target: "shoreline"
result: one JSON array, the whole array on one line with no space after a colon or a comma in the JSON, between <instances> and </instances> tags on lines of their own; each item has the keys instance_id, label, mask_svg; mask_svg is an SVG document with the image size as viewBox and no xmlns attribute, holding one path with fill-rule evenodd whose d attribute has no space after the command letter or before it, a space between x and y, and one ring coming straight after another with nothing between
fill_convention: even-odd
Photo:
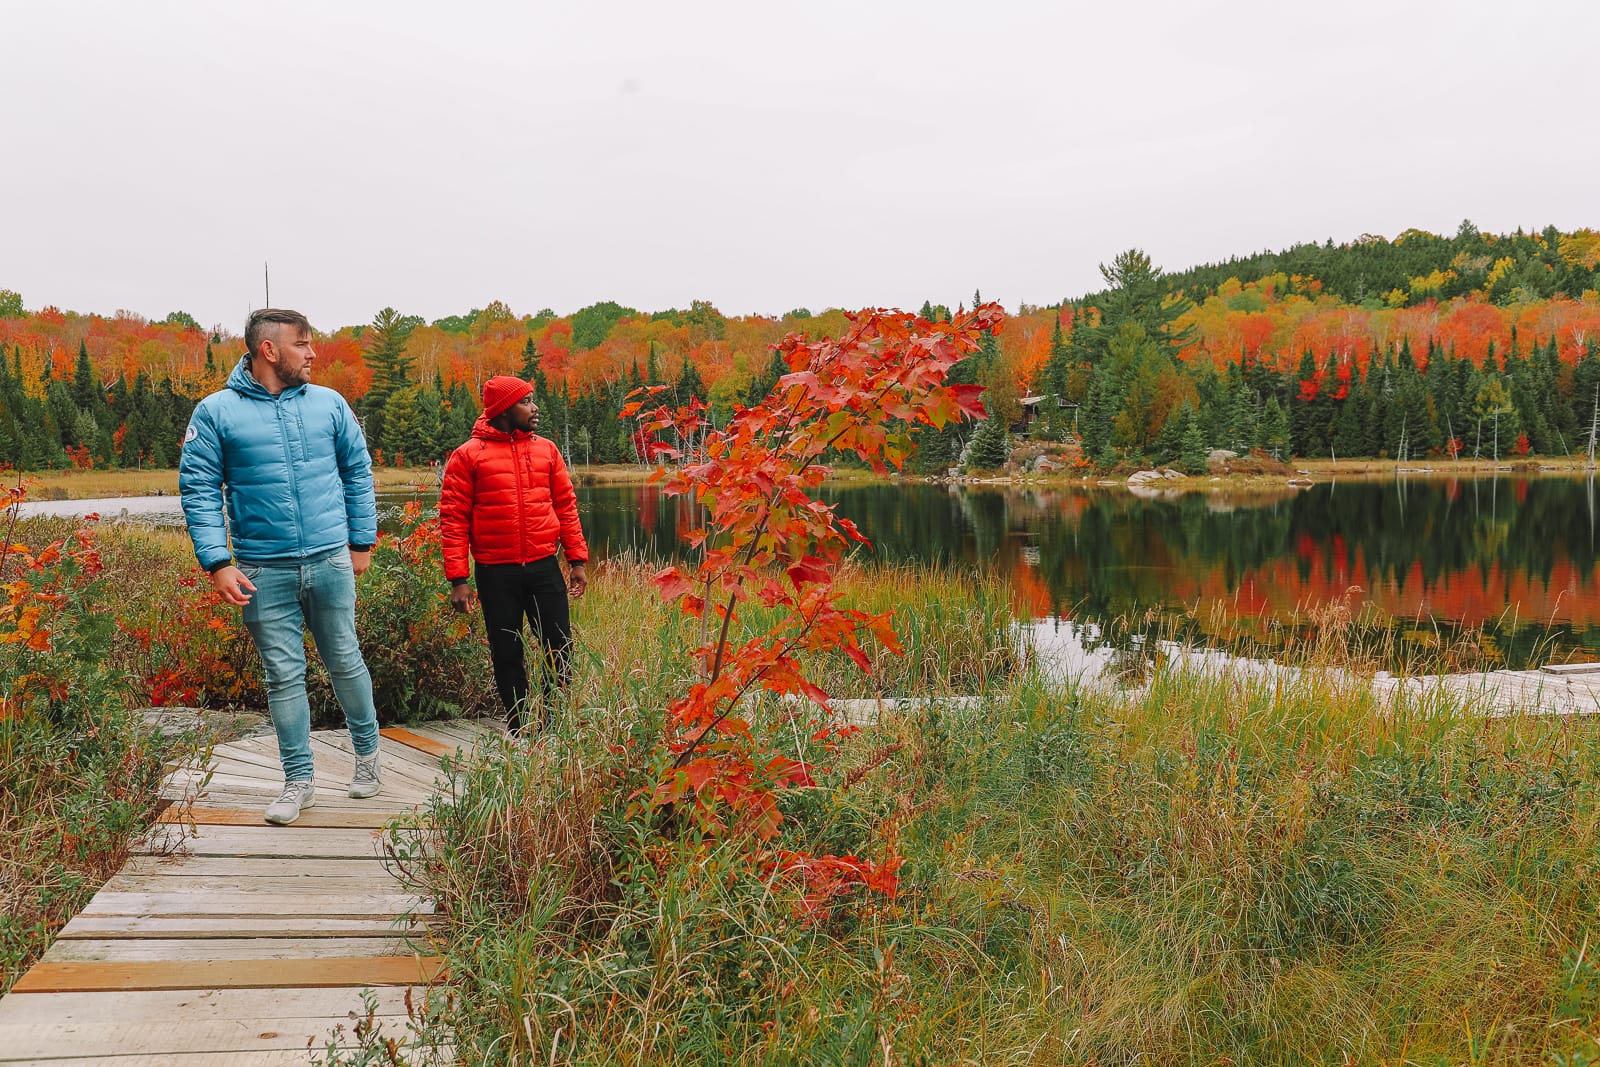
<instances>
[{"instance_id":1,"label":"shoreline","mask_svg":"<svg viewBox=\"0 0 1600 1067\"><path fill-rule=\"evenodd\" d=\"M1520 457L1499 463L1488 459L1422 460L1401 465L1391 460L1358 459L1342 460L1317 459L1292 461L1281 471L1190 475L1153 482L1150 489L1166 492L1301 488L1339 480L1373 481L1394 478L1447 479L1509 477L1574 477L1594 474L1585 457ZM177 469L156 470L23 471L20 477L30 499L42 501L178 495ZM950 477L898 473L881 478L869 471L849 468L835 470L828 481L851 484L929 482L938 484L1032 488L1127 488L1128 470L1107 474L1062 471L1046 473L979 473ZM631 464L572 466L574 481L579 486L646 485L652 470ZM375 483L380 492L436 490L440 476L435 468L374 468ZM5 481L11 487L18 483L18 472L8 472Z\"/></svg>"}]
</instances>

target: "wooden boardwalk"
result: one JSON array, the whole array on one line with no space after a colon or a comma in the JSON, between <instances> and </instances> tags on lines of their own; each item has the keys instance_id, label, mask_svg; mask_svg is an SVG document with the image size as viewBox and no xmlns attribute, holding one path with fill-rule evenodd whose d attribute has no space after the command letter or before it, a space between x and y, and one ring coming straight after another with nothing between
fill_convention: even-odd
<instances>
[{"instance_id":1,"label":"wooden boardwalk","mask_svg":"<svg viewBox=\"0 0 1600 1067\"><path fill-rule=\"evenodd\" d=\"M104 1063L113 1067L248 1067L311 1063L312 1052L325 1050L336 1025L346 1024L341 1044L350 1044L351 1014L364 1015L361 991L375 990L379 1015L403 1033L408 988L425 986L440 974L440 962L427 948L428 903L407 895L382 862L378 829L395 816L414 809L447 783L440 759L500 727L488 722L445 722L381 731L383 792L365 801L344 795L355 763L345 731L313 733L318 803L289 828L265 825L261 811L281 790L282 775L271 736L218 745L208 768L180 770L169 776L165 794L176 802L127 863L64 928L42 959L0 1001L0 1063L61 1067Z\"/></svg>"},{"instance_id":2,"label":"wooden boardwalk","mask_svg":"<svg viewBox=\"0 0 1600 1067\"><path fill-rule=\"evenodd\" d=\"M1380 677L1374 683L1381 696L1392 697L1402 690L1414 699L1425 700L1447 694L1468 709L1488 715L1535 714L1577 715L1600 713L1600 663L1547 666L1538 670L1518 671L1502 670L1480 673L1422 676L1406 678Z\"/></svg>"}]
</instances>

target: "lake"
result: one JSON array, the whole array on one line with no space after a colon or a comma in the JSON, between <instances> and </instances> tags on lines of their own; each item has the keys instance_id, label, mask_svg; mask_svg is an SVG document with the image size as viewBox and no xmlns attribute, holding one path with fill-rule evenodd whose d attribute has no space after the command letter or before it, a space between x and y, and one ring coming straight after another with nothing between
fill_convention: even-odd
<instances>
[{"instance_id":1,"label":"lake","mask_svg":"<svg viewBox=\"0 0 1600 1067\"><path fill-rule=\"evenodd\" d=\"M1459 666L1497 665L1519 669L1553 660L1600 659L1600 541L1594 479L1564 477L1449 479L1404 476L1393 480L1325 483L1302 489L1137 496L1124 487L1023 490L1007 487L913 484L831 486L824 494L874 542L863 558L970 569L997 576L1008 584L1021 615L1085 622L1140 619L1137 628L1163 626L1199 640L1269 652L1310 637L1320 612L1345 611L1398 639L1397 654L1442 655L1464 631L1474 637ZM691 522L682 503L648 486L580 487L584 527L595 556L658 560L682 556ZM174 522L179 518L174 497L30 503L35 512L84 513ZM392 528L408 495L383 494L384 526Z\"/></svg>"}]
</instances>

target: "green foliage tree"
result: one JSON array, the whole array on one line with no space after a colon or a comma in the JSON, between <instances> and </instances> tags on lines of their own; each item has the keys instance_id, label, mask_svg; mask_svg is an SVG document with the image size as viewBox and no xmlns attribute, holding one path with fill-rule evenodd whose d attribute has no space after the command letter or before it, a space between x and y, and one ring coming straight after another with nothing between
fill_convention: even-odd
<instances>
[{"instance_id":1,"label":"green foliage tree","mask_svg":"<svg viewBox=\"0 0 1600 1067\"><path fill-rule=\"evenodd\" d=\"M1002 467L1010 453L1010 437L1003 418L990 417L981 423L973 435L967 455L966 465L969 469L992 470Z\"/></svg>"},{"instance_id":2,"label":"green foliage tree","mask_svg":"<svg viewBox=\"0 0 1600 1067\"><path fill-rule=\"evenodd\" d=\"M391 396L407 388L414 358L407 351L407 344L413 325L391 307L385 307L378 312L362 336L366 360L372 373L371 385L359 407L370 447L392 452L396 446L388 440L385 422L388 402Z\"/></svg>"},{"instance_id":3,"label":"green foliage tree","mask_svg":"<svg viewBox=\"0 0 1600 1067\"><path fill-rule=\"evenodd\" d=\"M616 323L625 318L637 317L640 312L611 301L605 301L584 307L570 317L572 347L576 350L588 350L597 347L606 340Z\"/></svg>"}]
</instances>

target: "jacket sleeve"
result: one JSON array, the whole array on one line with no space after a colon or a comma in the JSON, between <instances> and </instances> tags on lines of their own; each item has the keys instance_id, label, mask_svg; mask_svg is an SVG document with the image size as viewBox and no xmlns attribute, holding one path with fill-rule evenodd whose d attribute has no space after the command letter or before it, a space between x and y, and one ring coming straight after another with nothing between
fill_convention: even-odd
<instances>
[{"instance_id":1,"label":"jacket sleeve","mask_svg":"<svg viewBox=\"0 0 1600 1067\"><path fill-rule=\"evenodd\" d=\"M179 464L179 489L188 532L200 566L207 571L231 559L224 513L223 490L223 455L220 432L216 424L213 406L202 403L194 411L186 431Z\"/></svg>"},{"instance_id":2,"label":"jacket sleeve","mask_svg":"<svg viewBox=\"0 0 1600 1067\"><path fill-rule=\"evenodd\" d=\"M336 450L341 480L344 487L344 503L348 527L348 544L370 546L376 543L378 534L375 492L370 457L363 433L350 406L340 397L338 401L339 408L336 420Z\"/></svg>"},{"instance_id":3,"label":"jacket sleeve","mask_svg":"<svg viewBox=\"0 0 1600 1067\"><path fill-rule=\"evenodd\" d=\"M442 481L439 511L443 561L446 579L454 585L466 581L469 574L469 549L475 482L475 473L464 449L458 448L448 457Z\"/></svg>"},{"instance_id":4,"label":"jacket sleeve","mask_svg":"<svg viewBox=\"0 0 1600 1067\"><path fill-rule=\"evenodd\" d=\"M565 462L558 449L553 448L554 456L551 475L551 492L552 504L559 522L561 540L568 562L573 564L586 563L589 555L580 522L575 490Z\"/></svg>"}]
</instances>

